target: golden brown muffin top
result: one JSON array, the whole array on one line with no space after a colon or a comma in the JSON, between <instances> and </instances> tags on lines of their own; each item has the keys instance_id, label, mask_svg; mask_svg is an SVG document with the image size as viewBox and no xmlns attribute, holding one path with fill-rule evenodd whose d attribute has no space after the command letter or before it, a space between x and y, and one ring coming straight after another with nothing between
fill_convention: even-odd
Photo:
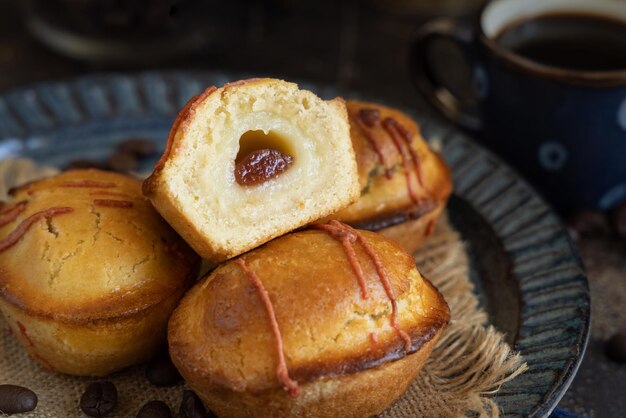
<instances>
[{"instance_id":1,"label":"golden brown muffin top","mask_svg":"<svg viewBox=\"0 0 626 418\"><path fill-rule=\"evenodd\" d=\"M245 269L255 274L269 298L282 339L284 355L289 378L301 384L320 378L356 372L407 356L406 342L391 321L393 307L366 247L357 241L351 246L362 269L367 298L364 298L354 270L340 241L324 231L310 229L284 236L238 258L221 265L192 289L184 298L170 320L168 337L172 359L183 374L196 376L209 386L253 393L288 386L277 377L278 356L275 335L261 292ZM383 265L396 301L398 328L410 338L411 346L408 352L415 352L448 322L449 314L447 305L436 289L417 272L413 258L391 240L374 233L358 231Z\"/></svg>"},{"instance_id":2,"label":"golden brown muffin top","mask_svg":"<svg viewBox=\"0 0 626 418\"><path fill-rule=\"evenodd\" d=\"M427 212L446 201L452 190L450 170L437 153L432 151L421 136L417 123L411 118L400 111L373 103L350 100L346 102L350 124L350 132L357 160L361 190L361 197L357 202L330 217L354 224L380 219L403 212L418 217L420 211Z\"/></svg>"},{"instance_id":3,"label":"golden brown muffin top","mask_svg":"<svg viewBox=\"0 0 626 418\"><path fill-rule=\"evenodd\" d=\"M189 284L197 270L198 257L158 214L141 193L141 181L125 175L97 170L72 170L56 176L27 184L12 191L13 200L0 208L0 293L4 299L33 314L69 322L85 322L111 319L136 313L156 305L173 293Z\"/></svg>"}]
</instances>

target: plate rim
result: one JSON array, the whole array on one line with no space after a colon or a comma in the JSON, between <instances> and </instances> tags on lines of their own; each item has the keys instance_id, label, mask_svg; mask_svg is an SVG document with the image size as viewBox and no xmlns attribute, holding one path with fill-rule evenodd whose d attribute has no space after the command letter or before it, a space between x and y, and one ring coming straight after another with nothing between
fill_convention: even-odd
<instances>
[{"instance_id":1,"label":"plate rim","mask_svg":"<svg viewBox=\"0 0 626 418\"><path fill-rule=\"evenodd\" d=\"M519 173L491 151L474 141L458 129L445 122L435 121L430 118L421 118L413 112L407 112L423 123L422 129L428 131L429 124L439 125L438 129L445 129L440 139L445 143L449 141L458 141L472 149L468 154L479 156L478 161L483 162L487 161L495 164L492 172L500 170L500 175L509 175L513 177L521 191L529 193L533 203L541 207L549 218L558 235L563 241L563 246L567 248L567 254L572 262L578 269L578 275L569 283L576 283L581 287L583 299L579 301L581 325L576 334L578 351L573 357L567 367L563 369L558 380L546 394L544 402L539 404L524 416L537 417L548 417L558 404L571 384L581 364L585 354L591 333L591 300L588 279L582 260L576 250L574 243L565 226L552 207ZM462 191L459 195L476 209L479 215L491 226L492 222L484 214L480 204L475 197L471 197ZM523 355L525 350L518 349L519 335L515 339L515 348ZM520 257L508 254L513 264ZM520 314L520 330L524 325L524 316ZM495 230L495 235L502 241L503 237ZM520 288L520 298L524 297L524 293ZM553 310L559 309L562 305L555 305ZM466 189L471 187L475 184L467 184ZM455 182L455 193L459 192ZM454 164L450 164L454 173ZM532 373L532 365L529 363L530 370ZM521 377L528 374L527 370ZM520 278L514 278L518 283ZM508 416L505 409L504 415ZM495 400L499 403L496 395ZM522 299L522 308L524 303Z\"/></svg>"},{"instance_id":2,"label":"plate rim","mask_svg":"<svg viewBox=\"0 0 626 418\"><path fill-rule=\"evenodd\" d=\"M130 73L99 73L57 81L46 81L10 89L0 94L0 144L23 139L80 124L111 118L145 116L173 119L182 104L184 85L189 91L191 85L203 88L211 84L221 84L234 79L249 78L249 74L237 71L171 70L150 70ZM577 350L554 384L545 394L545 398L525 415L536 417L546 417L555 408L574 378L585 353L590 334L590 296L587 278L582 262L568 233L553 209L516 171L491 152L449 123L429 115L417 114L416 110L397 105L389 100L366 96L357 91L341 90L324 83L305 80L296 80L300 87L312 90L323 96L343 96L373 101L400 109L417 119L425 138L439 137L443 145L442 154L446 155L446 147L466 147L465 155L472 155L471 165L475 168L485 164L491 164L493 172L513 178L520 192L527 193L535 208L545 217L560 239L565 240L561 245L565 256L579 272L570 282L580 287L582 297L579 315L582 323L575 333ZM470 193L477 184L471 182L459 188L455 180L455 193L472 205L491 227L492 223L484 203ZM132 106L115 106L114 102L106 109L106 101L120 94L128 94L136 90L139 101ZM164 86L171 86L172 80L177 83L175 89L179 97L165 97L162 91ZM58 103L43 97L44 93L50 96L70 94ZM507 238L494 229L495 234L503 243ZM99 100L101 106L90 107L90 100ZM507 253L515 267L518 257ZM454 173L458 171L458 164L449 161ZM520 281L516 279L520 288L520 298L524 295ZM520 329L522 329L524 317L520 311ZM127 89L122 93L116 89L120 88ZM156 95L148 88L155 88ZM104 99L96 95L104 93ZM519 335L516 338L516 350ZM500 403L496 395L495 401ZM73 104L75 109L68 107Z\"/></svg>"}]
</instances>

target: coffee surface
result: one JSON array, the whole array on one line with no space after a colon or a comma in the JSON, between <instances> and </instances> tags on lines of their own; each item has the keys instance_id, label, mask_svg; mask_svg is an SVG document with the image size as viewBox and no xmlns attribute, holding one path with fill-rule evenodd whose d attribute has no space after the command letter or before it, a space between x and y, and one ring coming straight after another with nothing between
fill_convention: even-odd
<instances>
[{"instance_id":1,"label":"coffee surface","mask_svg":"<svg viewBox=\"0 0 626 418\"><path fill-rule=\"evenodd\" d=\"M501 46L523 57L544 65L565 69L583 71L609 71L626 70L626 22L592 15L574 14L552 14L538 16L528 19L514 22L503 29L495 38L496 42Z\"/></svg>"}]
</instances>

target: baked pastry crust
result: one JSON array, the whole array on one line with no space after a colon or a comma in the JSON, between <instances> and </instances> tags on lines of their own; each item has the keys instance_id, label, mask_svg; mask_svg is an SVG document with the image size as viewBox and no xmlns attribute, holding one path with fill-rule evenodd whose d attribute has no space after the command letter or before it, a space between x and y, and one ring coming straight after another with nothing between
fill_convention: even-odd
<instances>
[{"instance_id":1,"label":"baked pastry crust","mask_svg":"<svg viewBox=\"0 0 626 418\"><path fill-rule=\"evenodd\" d=\"M395 298L398 330L392 324L393 305L365 245L353 244L355 255L362 268L367 298L364 297L342 243L325 231L305 230L284 236L219 267L197 284L183 299L170 320L168 338L171 358L186 381L215 413L222 417L331 417L365 417L381 412L404 392L427 358L449 318L449 310L442 296L416 269L413 258L394 242L378 234L365 231L358 232L382 263ZM259 292L241 266L241 262L259 278L271 301L281 336L288 377L299 384L300 395L290 396L277 376L276 342ZM411 343L409 350L401 333L406 333Z\"/></svg>"},{"instance_id":2,"label":"baked pastry crust","mask_svg":"<svg viewBox=\"0 0 626 418\"><path fill-rule=\"evenodd\" d=\"M104 375L124 367L148 360L165 342L167 319L182 295L193 284L200 259L164 221L141 194L141 181L124 175L96 170L72 170L53 177L27 184L12 191L13 201L2 209L6 216L18 207L23 207L15 217L0 226L0 307L12 331L31 356L49 369L75 375ZM31 219L36 219L11 246L2 245ZM67 208L65 212L54 214L49 208Z\"/></svg>"},{"instance_id":3,"label":"baked pastry crust","mask_svg":"<svg viewBox=\"0 0 626 418\"><path fill-rule=\"evenodd\" d=\"M452 191L452 183L450 170L440 156L430 148L421 136L417 123L411 118L400 111L373 103L351 100L346 101L350 123L350 132L357 159L361 196L355 203L327 218L348 223L358 228L376 231L395 240L411 253L415 251L432 231L435 223L442 212ZM403 137L405 132L409 139L410 145L414 152L412 156ZM413 155L418 161L413 165Z\"/></svg>"},{"instance_id":4,"label":"baked pastry crust","mask_svg":"<svg viewBox=\"0 0 626 418\"><path fill-rule=\"evenodd\" d=\"M346 206L356 200L359 194L356 163L351 144L344 100L323 101L312 93L298 88L295 84L273 79L251 79L228 84L220 88L211 87L190 101L179 114L171 130L165 151L152 174L144 183L144 193L163 216L202 257L217 262L233 257ZM240 185L235 174L243 139L248 133L256 133L260 145L273 134L289 152L293 164L276 176L254 185Z\"/></svg>"}]
</instances>

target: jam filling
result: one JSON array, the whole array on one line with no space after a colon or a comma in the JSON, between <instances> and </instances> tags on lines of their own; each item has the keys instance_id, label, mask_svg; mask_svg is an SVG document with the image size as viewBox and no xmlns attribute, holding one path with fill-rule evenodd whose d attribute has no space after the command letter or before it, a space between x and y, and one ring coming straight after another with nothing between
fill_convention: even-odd
<instances>
[{"instance_id":1,"label":"jam filling","mask_svg":"<svg viewBox=\"0 0 626 418\"><path fill-rule=\"evenodd\" d=\"M245 186L254 186L259 185L276 177L289 168L293 163L293 157L273 149L261 149L252 152L235 164L235 178L238 184Z\"/></svg>"},{"instance_id":2,"label":"jam filling","mask_svg":"<svg viewBox=\"0 0 626 418\"><path fill-rule=\"evenodd\" d=\"M275 349L278 359L277 372L277 378L292 397L297 397L300 393L300 388L297 382L289 377L287 366L284 354L283 340L272 303L268 293L264 287L262 282L255 272L248 267L244 260L240 258L235 261L254 285L264 305L274 335Z\"/></svg>"}]
</instances>

